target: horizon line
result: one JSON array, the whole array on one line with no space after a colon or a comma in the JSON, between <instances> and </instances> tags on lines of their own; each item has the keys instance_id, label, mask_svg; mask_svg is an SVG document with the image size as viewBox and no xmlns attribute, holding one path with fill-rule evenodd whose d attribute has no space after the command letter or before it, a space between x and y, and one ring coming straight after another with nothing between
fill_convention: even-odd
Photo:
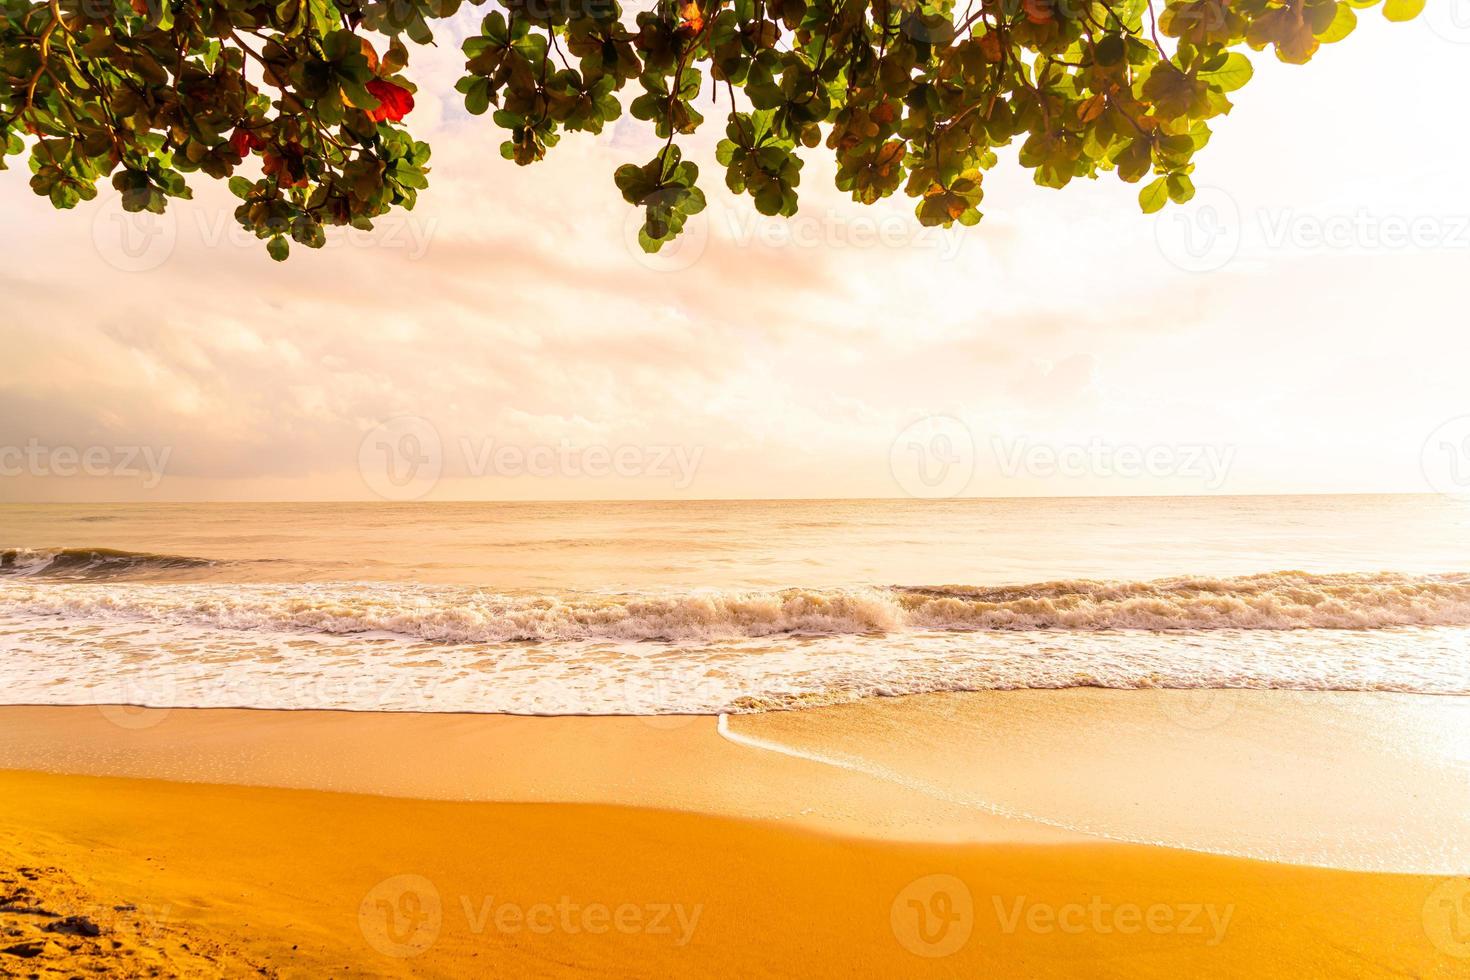
<instances>
[{"instance_id":1,"label":"horizon line","mask_svg":"<svg viewBox=\"0 0 1470 980\"><path fill-rule=\"evenodd\" d=\"M478 504L585 504L794 503L876 503L909 502L929 504L1012 501L1210 499L1309 497L1357 497L1386 496L1455 498L1432 490L1418 491L1365 490L1361 491L1308 491L1282 492L1033 495L924 497L908 495L887 497L696 497L674 498L473 498L396 500L365 498L267 499L231 498L136 500L0 500L0 507L84 506L199 505L378 505L401 506Z\"/></svg>"}]
</instances>

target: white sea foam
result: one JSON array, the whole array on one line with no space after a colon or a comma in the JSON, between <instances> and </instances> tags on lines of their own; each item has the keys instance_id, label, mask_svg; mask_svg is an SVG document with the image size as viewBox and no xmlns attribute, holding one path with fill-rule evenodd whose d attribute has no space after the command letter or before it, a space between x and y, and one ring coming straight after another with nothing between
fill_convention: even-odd
<instances>
[{"instance_id":1,"label":"white sea foam","mask_svg":"<svg viewBox=\"0 0 1470 980\"><path fill-rule=\"evenodd\" d=\"M1145 582L1061 581L1022 586L535 594L427 585L62 582L22 575L0 582L0 686L8 701L304 708L629 714L760 710L926 691L1066 687L1284 688L1470 693L1470 580L1465 576L1280 573L1234 578L1180 578Z\"/></svg>"},{"instance_id":2,"label":"white sea foam","mask_svg":"<svg viewBox=\"0 0 1470 980\"><path fill-rule=\"evenodd\" d=\"M754 710L934 690L1073 687L1284 688L1470 693L1470 576L1454 574L1470 551L1470 508L1446 498L1345 496L1046 500L650 502L611 504L215 504L0 508L0 701L574 713Z\"/></svg>"},{"instance_id":3,"label":"white sea foam","mask_svg":"<svg viewBox=\"0 0 1470 980\"><path fill-rule=\"evenodd\" d=\"M589 641L705 641L804 635L901 633L910 631L1067 630L1202 630L1381 629L1401 626L1470 626L1470 577L1281 572L1237 578L1182 578L1143 582L1065 581L995 588L958 587L662 592L627 594L524 594L457 587L372 584L291 585L10 583L0 590L0 613L86 620L149 622L231 629L344 634L382 632L410 639L452 643Z\"/></svg>"}]
</instances>

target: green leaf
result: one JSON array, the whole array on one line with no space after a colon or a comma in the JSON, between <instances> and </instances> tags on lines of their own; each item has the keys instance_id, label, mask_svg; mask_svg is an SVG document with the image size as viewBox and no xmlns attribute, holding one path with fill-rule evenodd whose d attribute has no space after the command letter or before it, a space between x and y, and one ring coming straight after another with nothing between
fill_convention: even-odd
<instances>
[{"instance_id":1,"label":"green leaf","mask_svg":"<svg viewBox=\"0 0 1470 980\"><path fill-rule=\"evenodd\" d=\"M1319 41L1323 43L1335 43L1345 38L1355 30L1357 23L1357 16L1352 7L1345 3L1339 3L1334 18L1327 30L1317 36Z\"/></svg>"},{"instance_id":2,"label":"green leaf","mask_svg":"<svg viewBox=\"0 0 1470 980\"><path fill-rule=\"evenodd\" d=\"M1106 67L1111 67L1122 63L1126 57L1126 45L1121 35L1111 34L1098 41L1094 54L1094 58L1097 64Z\"/></svg>"},{"instance_id":3,"label":"green leaf","mask_svg":"<svg viewBox=\"0 0 1470 980\"><path fill-rule=\"evenodd\" d=\"M706 204L696 168L667 140L697 130L713 95L728 124L715 151L725 184L762 214L793 216L805 151L831 152L837 187L867 205L902 191L916 200L915 221L943 227L978 222L982 172L1016 159L1040 185L1058 188L1108 172L1140 187L1139 204L1149 213L1193 197L1192 169L1210 137L1209 121L1234 109L1229 96L1252 79L1253 50L1298 65L1353 32L1357 9L1380 0L1167 0L1077 6L1048 0L1017 0L979 12L950 2L838 3L834 0L668 0L626 13L616 4L504 2L485 15L478 35L463 40L464 69L454 85L468 114L505 131L496 141L504 158L522 167L543 159L568 132L598 133L629 110L613 144L668 148L646 163L616 168L615 184L627 203L642 209L645 248L671 241ZM191 173L228 182L236 220L281 260L297 245L319 248L337 227L368 228L395 208L412 209L429 182L428 147L408 132L423 117L398 93L417 91L405 71L411 44L430 43L432 23L455 16L463 0L173 0L92 12L32 0L0 0L0 78L4 158L29 156L30 187L62 209L94 197L99 180L110 180L128 211L158 213L190 196ZM1389 21L1422 14L1425 0L1384 0ZM483 165L499 181L510 171L493 158ZM1308 114L1320 108L1304 102L1275 111ZM1354 105L1353 91L1334 96Z\"/></svg>"},{"instance_id":4,"label":"green leaf","mask_svg":"<svg viewBox=\"0 0 1470 980\"><path fill-rule=\"evenodd\" d=\"M1220 91L1231 92L1243 87L1253 77L1253 69L1248 58L1239 52L1232 52L1226 58L1222 66L1213 70L1200 72L1198 77Z\"/></svg>"},{"instance_id":5,"label":"green leaf","mask_svg":"<svg viewBox=\"0 0 1470 980\"><path fill-rule=\"evenodd\" d=\"M1186 203L1195 196L1195 188L1191 179L1187 174L1179 173L1174 173L1167 176L1166 185L1169 199L1179 204Z\"/></svg>"},{"instance_id":6,"label":"green leaf","mask_svg":"<svg viewBox=\"0 0 1470 980\"><path fill-rule=\"evenodd\" d=\"M1162 209L1169 199L1169 195L1166 183L1166 178L1161 177L1142 187L1139 193L1139 201L1144 213L1148 214L1157 212Z\"/></svg>"}]
</instances>

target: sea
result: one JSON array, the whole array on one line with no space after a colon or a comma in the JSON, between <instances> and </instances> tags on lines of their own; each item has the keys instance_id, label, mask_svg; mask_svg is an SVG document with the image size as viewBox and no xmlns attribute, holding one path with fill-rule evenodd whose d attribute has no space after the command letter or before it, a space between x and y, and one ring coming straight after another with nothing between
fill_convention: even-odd
<instances>
[{"instance_id":1,"label":"sea","mask_svg":"<svg viewBox=\"0 0 1470 980\"><path fill-rule=\"evenodd\" d=\"M1470 503L1435 495L919 500L816 500L528 503L253 503L0 505L0 701L13 704L114 704L537 714L740 714L922 692L1037 688L1220 688L1470 693Z\"/></svg>"}]
</instances>

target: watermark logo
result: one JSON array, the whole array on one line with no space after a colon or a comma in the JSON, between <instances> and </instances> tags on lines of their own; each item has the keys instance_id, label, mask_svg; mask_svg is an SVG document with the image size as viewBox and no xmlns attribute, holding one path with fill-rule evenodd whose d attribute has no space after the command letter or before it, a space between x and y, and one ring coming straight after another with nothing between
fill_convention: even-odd
<instances>
[{"instance_id":1,"label":"watermark logo","mask_svg":"<svg viewBox=\"0 0 1470 980\"><path fill-rule=\"evenodd\" d=\"M1361 208L1351 213L1305 213L1289 209L1262 210L1257 215L1262 241L1271 250L1321 251L1326 250L1367 252L1458 250L1470 248L1470 216L1451 214L1380 214Z\"/></svg>"},{"instance_id":2,"label":"watermark logo","mask_svg":"<svg viewBox=\"0 0 1470 980\"><path fill-rule=\"evenodd\" d=\"M708 717L704 712L714 706L723 706L728 697L728 681L718 676L712 676L707 668L674 668L669 673L625 678L621 683L622 695L621 700L625 713L638 718L644 725L657 730L674 730L705 721ZM680 714L667 713L670 706L680 706Z\"/></svg>"},{"instance_id":3,"label":"watermark logo","mask_svg":"<svg viewBox=\"0 0 1470 980\"><path fill-rule=\"evenodd\" d=\"M893 442L890 452L890 468L896 482L910 496L927 499L939 499L957 496L967 488L974 474L976 453L974 439L969 427L954 417L938 415L923 418L906 427Z\"/></svg>"},{"instance_id":4,"label":"watermark logo","mask_svg":"<svg viewBox=\"0 0 1470 980\"><path fill-rule=\"evenodd\" d=\"M157 939L165 934L173 920L171 904L97 904L78 900L66 894L53 894L46 902L45 922L41 926L43 932L57 938L66 937L95 938L120 933L141 939ZM19 885L23 896L33 878L25 872L33 869L21 869L19 874L0 872L0 890L13 892ZM45 872L57 872L54 867ZM14 895L11 903L21 896Z\"/></svg>"},{"instance_id":5,"label":"watermark logo","mask_svg":"<svg viewBox=\"0 0 1470 980\"><path fill-rule=\"evenodd\" d=\"M1231 195L1218 187L1197 188L1195 196L1185 205L1167 208L1155 218L1154 228L1157 245L1161 253L1170 263L1187 272L1202 273L1221 269L1234 259L1240 248L1242 237L1242 220L1239 206Z\"/></svg>"},{"instance_id":6,"label":"watermark logo","mask_svg":"<svg viewBox=\"0 0 1470 980\"><path fill-rule=\"evenodd\" d=\"M381 498L393 501L410 501L422 498L436 486L443 470L443 445L437 428L426 419L416 416L401 416L377 425L367 433L360 444L358 457L359 471L366 485Z\"/></svg>"},{"instance_id":7,"label":"watermark logo","mask_svg":"<svg viewBox=\"0 0 1470 980\"><path fill-rule=\"evenodd\" d=\"M995 436L991 442L1001 473L1008 478L1026 476L1039 478L1178 479L1194 482L1211 491L1221 489L1227 478L1236 453L1235 446L1206 444L1114 444L1095 437L1088 442L1054 445L1032 442L1024 437L1010 440Z\"/></svg>"},{"instance_id":8,"label":"watermark logo","mask_svg":"<svg viewBox=\"0 0 1470 980\"><path fill-rule=\"evenodd\" d=\"M725 233L736 247L759 246L772 249L821 249L825 251L883 249L933 252L935 261L947 262L955 258L964 246L963 229L926 226L915 222L911 214L871 213L861 209L824 210L778 218L763 215L754 210L725 209Z\"/></svg>"},{"instance_id":9,"label":"watermark logo","mask_svg":"<svg viewBox=\"0 0 1470 980\"><path fill-rule=\"evenodd\" d=\"M1131 936L1144 933L1200 938L1207 947L1217 947L1225 938L1235 911L1235 904L1219 905L1211 903L1112 903L1095 894L1088 902L1054 903L1030 900L1022 894L1009 900L993 894L992 901L1002 934L1013 935L1021 930L1038 935L1077 935L1086 934Z\"/></svg>"},{"instance_id":10,"label":"watermark logo","mask_svg":"<svg viewBox=\"0 0 1470 980\"><path fill-rule=\"evenodd\" d=\"M118 198L100 204L94 211L92 225L92 240L97 254L109 265L123 272L134 273L148 272L162 266L173 254L178 238L177 219L173 208L162 213L124 211Z\"/></svg>"},{"instance_id":11,"label":"watermark logo","mask_svg":"<svg viewBox=\"0 0 1470 980\"><path fill-rule=\"evenodd\" d=\"M361 933L373 949L384 956L403 958L418 956L431 947L437 939L443 924L443 908L438 890L427 878L413 874L400 874L380 881L363 898L358 911L358 922Z\"/></svg>"},{"instance_id":12,"label":"watermark logo","mask_svg":"<svg viewBox=\"0 0 1470 980\"><path fill-rule=\"evenodd\" d=\"M110 266L126 273L145 273L162 267L178 252L181 235L188 246L213 251L228 249L262 255L265 245L253 229L240 225L231 209L203 207L196 202L174 202L163 214L125 211L117 198L100 203L93 214L92 236L95 252ZM372 229L346 228L330 229L321 250L363 249L392 251L411 262L425 257L438 231L438 220L399 212L376 220ZM276 229L286 235L291 229L284 222Z\"/></svg>"},{"instance_id":13,"label":"watermark logo","mask_svg":"<svg viewBox=\"0 0 1470 980\"><path fill-rule=\"evenodd\" d=\"M763 215L745 203L725 207L716 203L706 210L688 218L681 234L654 253L644 252L638 237L646 214L643 208L633 208L624 219L623 238L628 251L640 265L658 272L680 272L691 268L705 256L712 235L719 238L726 246L738 249L860 250L883 249L932 252L936 261L947 262L957 257L966 242L961 230L919 225L909 214L890 214L828 209L778 217Z\"/></svg>"},{"instance_id":14,"label":"watermark logo","mask_svg":"<svg viewBox=\"0 0 1470 980\"><path fill-rule=\"evenodd\" d=\"M638 236L644 225L646 210L642 207L629 208L624 220L623 237L626 249L638 264L649 270L660 273L681 272L693 267L703 256L707 248L710 230L706 215L702 213L688 217L680 234L671 241L666 241L657 252L647 252L643 248Z\"/></svg>"},{"instance_id":15,"label":"watermark logo","mask_svg":"<svg viewBox=\"0 0 1470 980\"><path fill-rule=\"evenodd\" d=\"M1441 952L1456 958L1470 958L1470 877L1444 879L1433 889L1425 900L1422 911L1422 923L1426 935Z\"/></svg>"},{"instance_id":16,"label":"watermark logo","mask_svg":"<svg viewBox=\"0 0 1470 980\"><path fill-rule=\"evenodd\" d=\"M124 479L138 479L145 490L153 490L163 481L172 452L172 446L107 446L43 445L37 438L30 438L25 445L0 446L0 477L72 478L77 477Z\"/></svg>"},{"instance_id":17,"label":"watermark logo","mask_svg":"<svg viewBox=\"0 0 1470 980\"><path fill-rule=\"evenodd\" d=\"M543 444L521 445L507 443L497 444L495 440L460 437L459 448L465 469L472 477L535 478L655 478L669 481L675 490L685 490L694 482L703 454L703 446L665 445L619 445L595 444L579 446L565 440L556 445Z\"/></svg>"},{"instance_id":18,"label":"watermark logo","mask_svg":"<svg viewBox=\"0 0 1470 980\"><path fill-rule=\"evenodd\" d=\"M143 678L130 673L120 673L109 692L115 699L115 703L97 705L98 712L112 724L125 730L138 731L149 729L163 722L173 710L169 707L147 707L151 705L172 705L178 697L178 684L172 675L164 674Z\"/></svg>"},{"instance_id":19,"label":"watermark logo","mask_svg":"<svg viewBox=\"0 0 1470 980\"><path fill-rule=\"evenodd\" d=\"M1461 500L1470 500L1470 414L1446 420L1431 433L1421 448L1421 471L1427 483L1435 492Z\"/></svg>"},{"instance_id":20,"label":"watermark logo","mask_svg":"<svg viewBox=\"0 0 1470 980\"><path fill-rule=\"evenodd\" d=\"M1224 691L1216 689L1183 689L1161 691L1161 709L1164 715L1177 725L1193 731L1205 731L1218 727L1233 717L1236 711L1236 700Z\"/></svg>"},{"instance_id":21,"label":"watermark logo","mask_svg":"<svg viewBox=\"0 0 1470 980\"><path fill-rule=\"evenodd\" d=\"M1435 35L1444 40L1455 44L1470 44L1470 0L1430 0L1421 16Z\"/></svg>"},{"instance_id":22,"label":"watermark logo","mask_svg":"<svg viewBox=\"0 0 1470 980\"><path fill-rule=\"evenodd\" d=\"M118 704L114 705L98 705L97 710L103 717L116 726L128 730L145 730L162 722L171 712L171 708L152 708L129 704Z\"/></svg>"},{"instance_id":23,"label":"watermark logo","mask_svg":"<svg viewBox=\"0 0 1470 980\"><path fill-rule=\"evenodd\" d=\"M490 929L505 935L529 934L606 935L611 933L665 937L676 947L685 947L692 941L704 908L702 904L688 905L676 902L622 903L615 906L600 902L579 902L564 894L554 902L522 903L496 900L495 896L485 896L476 902L468 895L461 895L460 902L469 931L478 936Z\"/></svg>"},{"instance_id":24,"label":"watermark logo","mask_svg":"<svg viewBox=\"0 0 1470 980\"><path fill-rule=\"evenodd\" d=\"M970 938L974 924L974 903L969 887L960 879L950 874L933 874L912 881L894 897L890 911L890 924L894 935L902 946L915 955L926 958L939 958L951 955L963 948Z\"/></svg>"}]
</instances>

